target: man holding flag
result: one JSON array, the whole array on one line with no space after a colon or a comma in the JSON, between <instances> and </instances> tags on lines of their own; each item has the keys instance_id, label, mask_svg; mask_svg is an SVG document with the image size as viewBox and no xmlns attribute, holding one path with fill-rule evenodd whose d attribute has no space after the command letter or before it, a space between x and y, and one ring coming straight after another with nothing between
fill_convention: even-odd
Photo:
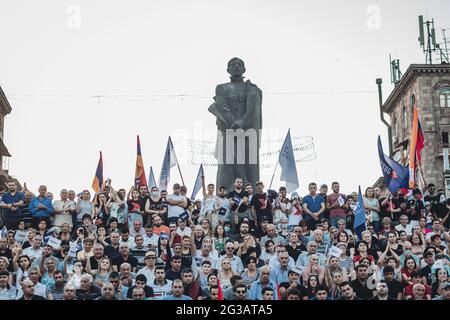
<instances>
[{"instance_id":1,"label":"man holding flag","mask_svg":"<svg viewBox=\"0 0 450 320\"><path fill-rule=\"evenodd\" d=\"M95 192L95 193L99 193L103 186L104 181L103 180L103 168L102 153L100 150L100 156L94 179L92 183L92 187Z\"/></svg>"},{"instance_id":2,"label":"man holding flag","mask_svg":"<svg viewBox=\"0 0 450 320\"><path fill-rule=\"evenodd\" d=\"M135 179L135 187L138 188L141 186L147 186L147 182L143 161L141 150L140 139L138 134L137 139L137 156L136 160Z\"/></svg>"},{"instance_id":3,"label":"man holding flag","mask_svg":"<svg viewBox=\"0 0 450 320\"><path fill-rule=\"evenodd\" d=\"M364 207L364 203L361 191L361 187L359 185L358 196L358 200L354 214L355 215L354 224L353 228L359 239L360 240L362 240L362 232L366 230L366 212Z\"/></svg>"},{"instance_id":4,"label":"man holding flag","mask_svg":"<svg viewBox=\"0 0 450 320\"><path fill-rule=\"evenodd\" d=\"M400 165L400 164L386 156L383 151L380 136L378 136L378 150L381 168L383 173L384 178L384 182L388 189L393 193L394 193L401 189L404 194L407 193L408 188L409 176L408 168Z\"/></svg>"},{"instance_id":5,"label":"man holding flag","mask_svg":"<svg viewBox=\"0 0 450 320\"><path fill-rule=\"evenodd\" d=\"M409 188L414 190L415 186L416 176L417 169L420 169L421 151L424 146L424 137L422 129L419 118L418 109L416 105L414 105L413 116L413 120L412 125L410 142L409 169Z\"/></svg>"},{"instance_id":6,"label":"man holding flag","mask_svg":"<svg viewBox=\"0 0 450 320\"><path fill-rule=\"evenodd\" d=\"M298 178L295 159L293 149L290 132L289 128L286 138L280 151L278 162L282 170L281 175L281 181L286 181L286 188L288 193L291 193L299 187L299 183ZM269 189L271 189L277 166L276 165L275 170L270 183Z\"/></svg>"},{"instance_id":7,"label":"man holding flag","mask_svg":"<svg viewBox=\"0 0 450 320\"><path fill-rule=\"evenodd\" d=\"M169 137L168 140L162 167L159 180L159 186L160 190L167 190L169 182L170 182L170 171L172 167L176 166L178 167L182 182L183 185L185 185L183 177L181 173L180 167L177 159L171 137Z\"/></svg>"}]
</instances>

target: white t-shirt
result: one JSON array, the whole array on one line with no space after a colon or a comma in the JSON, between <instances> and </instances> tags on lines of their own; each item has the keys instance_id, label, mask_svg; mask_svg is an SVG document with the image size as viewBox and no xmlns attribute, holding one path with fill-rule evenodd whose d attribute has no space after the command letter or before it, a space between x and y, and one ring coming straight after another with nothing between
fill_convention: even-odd
<instances>
[{"instance_id":1,"label":"white t-shirt","mask_svg":"<svg viewBox=\"0 0 450 320\"><path fill-rule=\"evenodd\" d=\"M60 226L65 223L69 224L72 228L73 224L72 219L72 214L68 211L64 213L55 213L54 225L56 226ZM76 204L74 201L66 200L68 201L56 200L53 204L53 208L59 211L66 210L70 209L73 210L76 208Z\"/></svg>"},{"instance_id":2,"label":"white t-shirt","mask_svg":"<svg viewBox=\"0 0 450 320\"><path fill-rule=\"evenodd\" d=\"M146 267L145 267L141 269L137 272L137 275L144 274L147 280L147 284L148 286L152 286L154 284L155 280L155 276L154 272L149 269Z\"/></svg>"},{"instance_id":3,"label":"white t-shirt","mask_svg":"<svg viewBox=\"0 0 450 320\"><path fill-rule=\"evenodd\" d=\"M400 224L395 227L395 228L398 232L403 231L405 231L409 237L410 236L412 235L412 228L410 224L409 224L405 227L401 226L403 225L400 225Z\"/></svg>"},{"instance_id":4,"label":"white t-shirt","mask_svg":"<svg viewBox=\"0 0 450 320\"><path fill-rule=\"evenodd\" d=\"M147 234L143 236L144 240L144 246L151 246L157 248L158 246L159 236L155 234L152 234L152 235L150 238Z\"/></svg>"},{"instance_id":5,"label":"white t-shirt","mask_svg":"<svg viewBox=\"0 0 450 320\"><path fill-rule=\"evenodd\" d=\"M168 207L168 218L178 218L185 210L185 209L179 206L169 204ZM172 194L167 197L167 200L172 200L179 201L186 200L186 197L185 197L181 195Z\"/></svg>"},{"instance_id":6,"label":"white t-shirt","mask_svg":"<svg viewBox=\"0 0 450 320\"><path fill-rule=\"evenodd\" d=\"M289 208L288 221L288 225L291 226L298 226L301 220L302 220L301 211L299 210L294 206L290 205Z\"/></svg>"},{"instance_id":7,"label":"white t-shirt","mask_svg":"<svg viewBox=\"0 0 450 320\"><path fill-rule=\"evenodd\" d=\"M192 229L187 227L184 228L184 230L181 230L179 226L176 231L177 234L181 237L185 236L189 236L190 238L192 231Z\"/></svg>"}]
</instances>

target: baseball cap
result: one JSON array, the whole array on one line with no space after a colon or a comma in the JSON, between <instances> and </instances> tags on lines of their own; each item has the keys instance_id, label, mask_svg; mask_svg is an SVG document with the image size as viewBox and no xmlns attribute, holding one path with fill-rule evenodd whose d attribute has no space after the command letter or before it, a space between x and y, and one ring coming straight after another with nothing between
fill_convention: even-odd
<instances>
[{"instance_id":1,"label":"baseball cap","mask_svg":"<svg viewBox=\"0 0 450 320\"><path fill-rule=\"evenodd\" d=\"M299 269L295 267L291 269L290 269L288 273L288 274L295 273L301 276L302 275L302 271Z\"/></svg>"},{"instance_id":2,"label":"baseball cap","mask_svg":"<svg viewBox=\"0 0 450 320\"><path fill-rule=\"evenodd\" d=\"M291 198L294 199L299 199L299 196L297 192L292 192L291 194Z\"/></svg>"},{"instance_id":3,"label":"baseball cap","mask_svg":"<svg viewBox=\"0 0 450 320\"><path fill-rule=\"evenodd\" d=\"M442 289L446 289L450 288L450 282L446 282L442 285Z\"/></svg>"},{"instance_id":4,"label":"baseball cap","mask_svg":"<svg viewBox=\"0 0 450 320\"><path fill-rule=\"evenodd\" d=\"M255 185L257 186L261 184L263 185L263 182L261 181L257 181Z\"/></svg>"}]
</instances>

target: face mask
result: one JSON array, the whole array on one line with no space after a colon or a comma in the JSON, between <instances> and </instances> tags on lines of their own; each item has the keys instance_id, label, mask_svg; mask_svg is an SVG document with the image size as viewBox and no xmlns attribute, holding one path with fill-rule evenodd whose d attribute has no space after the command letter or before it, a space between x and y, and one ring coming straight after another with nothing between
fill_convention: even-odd
<instances>
[{"instance_id":1,"label":"face mask","mask_svg":"<svg viewBox=\"0 0 450 320\"><path fill-rule=\"evenodd\" d=\"M152 197L155 197L153 198L159 197L159 192L153 192L151 193Z\"/></svg>"},{"instance_id":2,"label":"face mask","mask_svg":"<svg viewBox=\"0 0 450 320\"><path fill-rule=\"evenodd\" d=\"M225 228L224 226L224 231L227 232L227 233L231 231L231 228L227 226Z\"/></svg>"}]
</instances>

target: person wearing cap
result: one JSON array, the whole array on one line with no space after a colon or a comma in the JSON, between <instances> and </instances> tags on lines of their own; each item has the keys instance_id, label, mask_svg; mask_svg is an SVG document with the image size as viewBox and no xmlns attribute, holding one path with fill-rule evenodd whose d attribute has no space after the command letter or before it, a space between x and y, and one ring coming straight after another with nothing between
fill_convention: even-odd
<instances>
[{"instance_id":1,"label":"person wearing cap","mask_svg":"<svg viewBox=\"0 0 450 320\"><path fill-rule=\"evenodd\" d=\"M308 225L308 229L313 230L315 229L315 225L323 218L323 214L325 210L325 204L324 200L322 196L316 193L317 191L317 184L313 182L308 185L309 192L310 193L303 198L303 204L304 218Z\"/></svg>"},{"instance_id":2,"label":"person wearing cap","mask_svg":"<svg viewBox=\"0 0 450 320\"><path fill-rule=\"evenodd\" d=\"M292 268L292 269L288 271L288 282L284 282L280 283L279 288L280 300L286 300L287 298L287 293L289 289L293 289L294 288L300 290L302 296L307 296L307 292L305 288L301 285L300 280L302 273L301 269L296 268Z\"/></svg>"},{"instance_id":3,"label":"person wearing cap","mask_svg":"<svg viewBox=\"0 0 450 320\"><path fill-rule=\"evenodd\" d=\"M292 232L295 227L299 225L300 221L302 221L302 216L303 212L300 198L297 192L292 192L291 197L291 203L289 203L287 207L288 225L287 230L288 232Z\"/></svg>"},{"instance_id":4,"label":"person wearing cap","mask_svg":"<svg viewBox=\"0 0 450 320\"><path fill-rule=\"evenodd\" d=\"M218 189L217 196L217 200L219 204L219 221L231 223L230 210L230 202L228 198L227 197L227 191L225 187L221 185Z\"/></svg>"},{"instance_id":5,"label":"person wearing cap","mask_svg":"<svg viewBox=\"0 0 450 320\"><path fill-rule=\"evenodd\" d=\"M450 301L450 282L445 282L442 286L442 294L439 296L433 299L435 301L443 300L448 301Z\"/></svg>"},{"instance_id":6,"label":"person wearing cap","mask_svg":"<svg viewBox=\"0 0 450 320\"><path fill-rule=\"evenodd\" d=\"M187 198L184 196L180 194L181 190L181 186L177 183L176 182L173 186L173 194L167 196L166 202L168 203L168 223L169 225L172 221L176 223L181 214L185 211L185 209L188 205Z\"/></svg>"},{"instance_id":7,"label":"person wearing cap","mask_svg":"<svg viewBox=\"0 0 450 320\"><path fill-rule=\"evenodd\" d=\"M145 261L146 266L138 271L136 275L145 275L147 280L147 285L151 285L154 282L155 278L155 271L157 259L157 254L155 250L154 249L150 249L146 254L144 258L144 263Z\"/></svg>"}]
</instances>

